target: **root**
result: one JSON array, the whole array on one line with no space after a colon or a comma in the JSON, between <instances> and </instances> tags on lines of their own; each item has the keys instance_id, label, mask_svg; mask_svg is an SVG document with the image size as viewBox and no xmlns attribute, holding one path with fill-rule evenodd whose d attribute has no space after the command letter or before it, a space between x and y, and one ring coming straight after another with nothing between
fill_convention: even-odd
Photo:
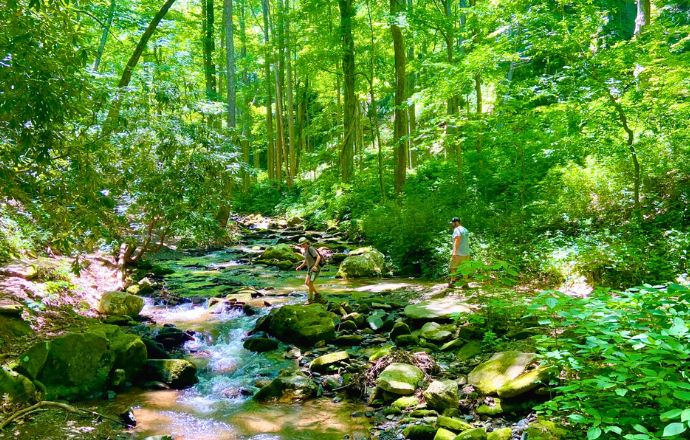
<instances>
[{"instance_id":1,"label":"root","mask_svg":"<svg viewBox=\"0 0 690 440\"><path fill-rule=\"evenodd\" d=\"M97 412L87 410L75 407L74 406L58 402L50 401L39 401L38 403L23 409L16 411L0 422L0 430L2 430L12 422L45 408L49 408L60 409L67 412L84 416L85 415L93 416L115 422L121 425L126 426L124 422L104 415Z\"/></svg>"}]
</instances>

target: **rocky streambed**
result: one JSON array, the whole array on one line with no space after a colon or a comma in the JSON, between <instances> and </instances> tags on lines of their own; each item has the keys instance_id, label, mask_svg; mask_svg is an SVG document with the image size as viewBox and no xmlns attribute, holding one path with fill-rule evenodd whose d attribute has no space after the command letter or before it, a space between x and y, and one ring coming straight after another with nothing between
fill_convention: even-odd
<instances>
[{"instance_id":1,"label":"rocky streambed","mask_svg":"<svg viewBox=\"0 0 690 440\"><path fill-rule=\"evenodd\" d=\"M449 291L438 285L407 279L379 278L387 272L385 260L376 250L354 246L336 234L306 231L284 224L256 224L244 231L244 241L233 247L212 252L163 252L135 272L133 285L125 292L106 294L101 302L102 322L32 347L0 383L29 400L37 391L46 398L76 401L78 406L130 422L128 430L107 419L63 426L56 420L39 416L16 428L14 438L143 438L166 435L176 439L401 439L560 439L564 433L549 422L534 418L532 407L548 398L549 371L539 367L526 323L515 319L481 320L482 289ZM299 259L290 245L306 234L330 260L319 281L324 303L307 305L302 273L293 270ZM502 339L498 345L486 333Z\"/></svg>"}]
</instances>

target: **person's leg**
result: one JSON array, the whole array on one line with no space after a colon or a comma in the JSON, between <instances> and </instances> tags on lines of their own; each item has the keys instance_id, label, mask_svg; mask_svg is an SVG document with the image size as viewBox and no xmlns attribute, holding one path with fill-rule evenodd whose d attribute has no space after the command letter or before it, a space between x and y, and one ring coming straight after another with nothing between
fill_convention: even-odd
<instances>
[{"instance_id":1,"label":"person's leg","mask_svg":"<svg viewBox=\"0 0 690 440\"><path fill-rule=\"evenodd\" d=\"M451 256L451 257L449 265L449 282L448 287L453 287L456 281L456 274L458 266L460 261L458 256Z\"/></svg>"},{"instance_id":2,"label":"person's leg","mask_svg":"<svg viewBox=\"0 0 690 440\"><path fill-rule=\"evenodd\" d=\"M313 302L313 289L309 273L308 272L305 278L305 286L307 286L308 290L308 302Z\"/></svg>"}]
</instances>

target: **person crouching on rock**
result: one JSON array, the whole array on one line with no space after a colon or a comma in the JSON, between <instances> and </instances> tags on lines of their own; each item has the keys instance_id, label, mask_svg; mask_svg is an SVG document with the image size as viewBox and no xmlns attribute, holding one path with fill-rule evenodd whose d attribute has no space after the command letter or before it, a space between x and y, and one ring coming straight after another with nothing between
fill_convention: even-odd
<instances>
[{"instance_id":1,"label":"person crouching on rock","mask_svg":"<svg viewBox=\"0 0 690 440\"><path fill-rule=\"evenodd\" d=\"M300 265L296 267L298 271L305 267L309 269L305 279L305 284L308 288L308 302L312 302L320 300L320 295L316 290L314 284L320 272L320 266L322 259L320 254L309 242L305 237L302 237L298 240L298 244L304 257L304 261Z\"/></svg>"}]
</instances>

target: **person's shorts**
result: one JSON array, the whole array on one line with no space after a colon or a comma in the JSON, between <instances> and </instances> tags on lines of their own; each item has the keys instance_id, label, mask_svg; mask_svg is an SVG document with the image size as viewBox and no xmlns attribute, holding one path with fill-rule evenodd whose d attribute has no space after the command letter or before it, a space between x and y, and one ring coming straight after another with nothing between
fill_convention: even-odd
<instances>
[{"instance_id":1,"label":"person's shorts","mask_svg":"<svg viewBox=\"0 0 690 440\"><path fill-rule=\"evenodd\" d=\"M318 277L320 273L320 269L316 270L318 271L314 271L310 270L309 273L309 277L312 282L314 282Z\"/></svg>"},{"instance_id":2,"label":"person's shorts","mask_svg":"<svg viewBox=\"0 0 690 440\"><path fill-rule=\"evenodd\" d=\"M457 269L463 261L465 261L469 259L471 257L467 256L451 256L450 262L449 265L449 271L451 275L454 275Z\"/></svg>"}]
</instances>

